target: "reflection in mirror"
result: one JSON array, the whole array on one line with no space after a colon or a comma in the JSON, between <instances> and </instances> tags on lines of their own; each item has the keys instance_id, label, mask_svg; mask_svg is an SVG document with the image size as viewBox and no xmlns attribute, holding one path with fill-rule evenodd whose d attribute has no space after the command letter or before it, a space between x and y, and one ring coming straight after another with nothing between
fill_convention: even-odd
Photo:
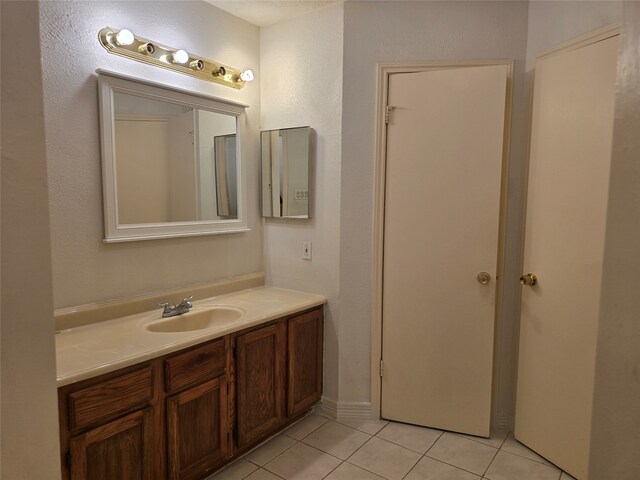
<instances>
[{"instance_id":1,"label":"reflection in mirror","mask_svg":"<svg viewBox=\"0 0 640 480\"><path fill-rule=\"evenodd\" d=\"M237 214L237 199L235 157L236 159L236 137L234 133L229 135L217 136L214 139L214 151L216 178L216 182L215 186L217 194L217 215L221 218L234 218Z\"/></svg>"},{"instance_id":2,"label":"reflection in mirror","mask_svg":"<svg viewBox=\"0 0 640 480\"><path fill-rule=\"evenodd\" d=\"M244 121L244 105L100 70L99 80L105 221L105 242L112 242L247 231L246 208L242 197L241 132Z\"/></svg>"},{"instance_id":3,"label":"reflection in mirror","mask_svg":"<svg viewBox=\"0 0 640 480\"><path fill-rule=\"evenodd\" d=\"M226 218L237 218L237 203L235 147L236 118L232 116L116 91L114 95L115 127L115 153L119 224L137 224L215 220ZM215 140L224 137L229 139L224 146L217 146ZM215 178L221 165L222 178ZM222 200L224 205L217 204Z\"/></svg>"},{"instance_id":4,"label":"reflection in mirror","mask_svg":"<svg viewBox=\"0 0 640 480\"><path fill-rule=\"evenodd\" d=\"M304 219L309 218L309 180L311 127L298 127L294 128L265 131L261 132L262 156L262 211L264 217L299 218Z\"/></svg>"}]
</instances>

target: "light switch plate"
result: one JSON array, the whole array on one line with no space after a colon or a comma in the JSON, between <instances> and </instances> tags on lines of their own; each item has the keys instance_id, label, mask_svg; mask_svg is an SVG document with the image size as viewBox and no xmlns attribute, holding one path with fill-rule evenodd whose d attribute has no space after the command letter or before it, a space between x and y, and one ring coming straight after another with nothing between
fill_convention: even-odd
<instances>
[{"instance_id":1,"label":"light switch plate","mask_svg":"<svg viewBox=\"0 0 640 480\"><path fill-rule=\"evenodd\" d=\"M306 260L311 260L312 258L312 242L310 241L303 241L303 254L302 258Z\"/></svg>"}]
</instances>

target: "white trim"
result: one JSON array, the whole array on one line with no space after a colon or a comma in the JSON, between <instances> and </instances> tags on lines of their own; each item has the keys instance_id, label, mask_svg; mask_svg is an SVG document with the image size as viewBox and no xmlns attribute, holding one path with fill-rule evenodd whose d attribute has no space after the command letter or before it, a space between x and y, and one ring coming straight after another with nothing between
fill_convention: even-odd
<instances>
[{"instance_id":1,"label":"white trim","mask_svg":"<svg viewBox=\"0 0 640 480\"><path fill-rule=\"evenodd\" d=\"M99 71L98 82L99 93L104 215L104 242L108 243L230 233L237 233L249 231L245 195L247 181L245 168L242 156L246 117L243 105L199 94L193 94L186 91L109 72ZM115 150L114 101L113 95L115 91L129 93L148 98L163 100L196 108L225 114L236 117L236 162L238 185L238 218L234 219L119 225L118 220Z\"/></svg>"},{"instance_id":2,"label":"white trim","mask_svg":"<svg viewBox=\"0 0 640 480\"><path fill-rule=\"evenodd\" d=\"M336 420L338 415L337 401L328 398L323 396L320 402L320 408L323 415L329 418Z\"/></svg>"},{"instance_id":3,"label":"white trim","mask_svg":"<svg viewBox=\"0 0 640 480\"><path fill-rule=\"evenodd\" d=\"M371 417L381 418L381 379L379 372L382 353L382 324L383 252L386 169L386 125L384 112L388 96L389 76L393 74L423 72L436 69L500 65L508 65L507 94L505 109L505 127L502 169L500 211L499 242L500 249L498 255L495 318L495 349L494 358L492 416L497 416L496 411L495 393L498 388L499 377L497 373L500 364L495 359L499 358L500 346L501 309L504 275L504 244L508 180L509 148L514 61L510 60L473 61L442 61L383 63L377 65L376 152L374 175L374 207L372 263L372 305L371 328Z\"/></svg>"},{"instance_id":4,"label":"white trim","mask_svg":"<svg viewBox=\"0 0 640 480\"><path fill-rule=\"evenodd\" d=\"M371 404L370 402L340 402L323 396L321 400L321 410L323 415L335 420L346 421L371 420L376 420L380 417L372 415Z\"/></svg>"},{"instance_id":5,"label":"white trim","mask_svg":"<svg viewBox=\"0 0 640 480\"><path fill-rule=\"evenodd\" d=\"M249 108L249 105L234 101L201 93L200 92L183 89L170 85L139 78L124 74L103 69L97 69L96 72L99 76L104 75L115 78L163 89L191 96L194 96L209 100L212 100L234 106L244 108Z\"/></svg>"},{"instance_id":6,"label":"white trim","mask_svg":"<svg viewBox=\"0 0 640 480\"><path fill-rule=\"evenodd\" d=\"M507 431L512 432L514 428L514 420L512 416L508 414L502 413L494 415L492 422L492 429L499 431Z\"/></svg>"},{"instance_id":7,"label":"white trim","mask_svg":"<svg viewBox=\"0 0 640 480\"><path fill-rule=\"evenodd\" d=\"M620 34L621 28L619 23L614 23L588 33L579 36L566 41L541 52L535 56L535 62L572 50L578 49L600 41L602 41Z\"/></svg>"}]
</instances>

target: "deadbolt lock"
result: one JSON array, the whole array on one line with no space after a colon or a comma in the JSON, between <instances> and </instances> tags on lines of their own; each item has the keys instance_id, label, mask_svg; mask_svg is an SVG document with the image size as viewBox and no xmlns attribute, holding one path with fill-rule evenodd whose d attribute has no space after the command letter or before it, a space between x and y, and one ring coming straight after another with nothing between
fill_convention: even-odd
<instances>
[{"instance_id":1,"label":"deadbolt lock","mask_svg":"<svg viewBox=\"0 0 640 480\"><path fill-rule=\"evenodd\" d=\"M487 272L481 272L477 274L477 279L479 283L483 285L487 285L489 282L491 278L490 274Z\"/></svg>"},{"instance_id":2,"label":"deadbolt lock","mask_svg":"<svg viewBox=\"0 0 640 480\"><path fill-rule=\"evenodd\" d=\"M525 286L529 286L534 287L537 283L537 277L534 273L530 273L523 275L520 277L520 281L521 285Z\"/></svg>"}]
</instances>

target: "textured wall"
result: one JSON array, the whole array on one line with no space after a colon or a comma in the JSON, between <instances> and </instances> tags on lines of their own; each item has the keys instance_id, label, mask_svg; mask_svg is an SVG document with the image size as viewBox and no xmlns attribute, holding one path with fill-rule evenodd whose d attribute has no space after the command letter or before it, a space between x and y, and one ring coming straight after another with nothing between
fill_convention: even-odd
<instances>
[{"instance_id":1,"label":"textured wall","mask_svg":"<svg viewBox=\"0 0 640 480\"><path fill-rule=\"evenodd\" d=\"M49 245L49 222L44 127L42 115L42 79L40 65L40 50L38 6L37 2L1 2L2 87L1 134L2 138L1 225L2 234L1 253L1 388L2 394L0 415L2 419L0 477L9 480L46 480L60 478L57 402L52 302L51 260Z\"/></svg>"},{"instance_id":2,"label":"textured wall","mask_svg":"<svg viewBox=\"0 0 640 480\"><path fill-rule=\"evenodd\" d=\"M340 330L340 344L348 345L340 357L348 367L340 376L340 398L349 402L365 402L370 400L370 334L372 293L371 274L375 146L376 62L515 59L514 88L507 222L506 277L501 338L504 344L498 380L501 386L498 408L503 416L511 416L513 400L515 323L519 313L519 283L520 269L522 192L520 188L526 139L523 78L527 31L527 2L366 2L345 2L344 53L343 122L340 272L341 318L349 319Z\"/></svg>"},{"instance_id":3,"label":"textured wall","mask_svg":"<svg viewBox=\"0 0 640 480\"><path fill-rule=\"evenodd\" d=\"M640 270L640 158L640 29L640 2L625 2L623 9L621 47L619 58L607 226L605 241L603 281L596 362L595 389L591 449L590 476L593 480L640 478L640 350L640 298L636 279Z\"/></svg>"},{"instance_id":4,"label":"textured wall","mask_svg":"<svg viewBox=\"0 0 640 480\"><path fill-rule=\"evenodd\" d=\"M61 2L42 2L41 9L41 27L51 218L51 248L53 260L54 306L58 308L206 282L262 270L262 227L258 213L259 101L259 29L254 26L201 1L125 2ZM243 157L247 174L248 225L253 230L248 233L110 244L103 244L103 215L96 73L97 67L249 104ZM97 40L98 31L107 25L117 28L128 28L139 35L241 68L253 68L257 80L239 91L106 53Z\"/></svg>"},{"instance_id":5,"label":"textured wall","mask_svg":"<svg viewBox=\"0 0 640 480\"><path fill-rule=\"evenodd\" d=\"M266 129L301 126L311 126L315 133L315 173L312 177L312 218L308 220L267 219L264 226L264 248L267 282L271 285L323 294L328 298L325 323L325 396L337 400L339 318L339 305L338 301L340 253L339 249L341 145L343 5L337 5L261 29L261 128ZM312 240L313 261L302 260L302 240Z\"/></svg>"},{"instance_id":6,"label":"textured wall","mask_svg":"<svg viewBox=\"0 0 640 480\"><path fill-rule=\"evenodd\" d=\"M526 69L530 70L533 66L536 55L561 43L609 24L619 21L621 17L621 8L622 2L615 0L608 1L529 1L529 23L527 43L527 56Z\"/></svg>"}]
</instances>

